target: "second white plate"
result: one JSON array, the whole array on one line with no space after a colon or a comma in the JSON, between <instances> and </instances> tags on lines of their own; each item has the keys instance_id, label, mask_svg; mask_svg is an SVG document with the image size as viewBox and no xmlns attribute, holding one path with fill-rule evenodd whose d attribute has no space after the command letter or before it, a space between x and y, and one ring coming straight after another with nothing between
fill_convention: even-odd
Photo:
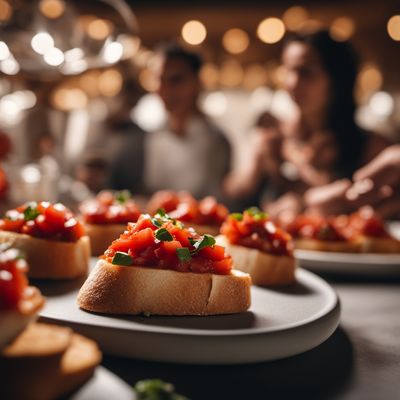
<instances>
[{"instance_id":1,"label":"second white plate","mask_svg":"<svg viewBox=\"0 0 400 400\"><path fill-rule=\"evenodd\" d=\"M322 343L333 333L339 323L340 307L336 293L324 280L305 270L297 269L297 283L289 287L278 289L267 289L259 287L252 287L252 304L249 311L241 314L203 317L112 316L89 313L79 309L76 303L76 297L81 282L71 283L52 282L40 285L43 292L47 297L47 303L40 315L42 320L73 326L74 330L96 340L105 353L127 357L158 361L199 364L227 364L259 362L283 358L304 352Z\"/></svg>"},{"instance_id":2,"label":"second white plate","mask_svg":"<svg viewBox=\"0 0 400 400\"><path fill-rule=\"evenodd\" d=\"M325 273L336 273L353 275L372 276L400 276L400 254L370 254L342 253L302 250L296 250L295 255L299 263L302 267L307 268L315 272Z\"/></svg>"}]
</instances>

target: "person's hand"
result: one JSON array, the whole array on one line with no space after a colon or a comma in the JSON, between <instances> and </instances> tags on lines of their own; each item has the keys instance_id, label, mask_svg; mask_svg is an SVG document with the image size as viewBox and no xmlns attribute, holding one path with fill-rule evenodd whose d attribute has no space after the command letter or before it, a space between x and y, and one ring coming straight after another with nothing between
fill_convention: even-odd
<instances>
[{"instance_id":1,"label":"person's hand","mask_svg":"<svg viewBox=\"0 0 400 400\"><path fill-rule=\"evenodd\" d=\"M400 217L400 145L393 145L384 150L368 164L356 171L353 178L354 182L353 186L347 191L347 198L360 204L370 204L383 218Z\"/></svg>"},{"instance_id":2,"label":"person's hand","mask_svg":"<svg viewBox=\"0 0 400 400\"><path fill-rule=\"evenodd\" d=\"M347 179L342 179L329 184L312 188L308 190L304 195L305 204L308 210L317 213L325 215L331 215L349 212L354 206L351 201L346 196L347 191L352 187L352 182Z\"/></svg>"},{"instance_id":3,"label":"person's hand","mask_svg":"<svg viewBox=\"0 0 400 400\"><path fill-rule=\"evenodd\" d=\"M273 202L268 204L264 208L265 210L270 216L273 219L283 226L287 225L293 221L297 215L301 213L303 209L303 202L302 198L299 194L292 192L288 192Z\"/></svg>"},{"instance_id":4,"label":"person's hand","mask_svg":"<svg viewBox=\"0 0 400 400\"><path fill-rule=\"evenodd\" d=\"M373 183L374 187L378 188L387 185L392 187L400 185L400 145L393 145L384 150L369 163L355 172L353 178L354 182L358 182L363 180L370 179Z\"/></svg>"}]
</instances>

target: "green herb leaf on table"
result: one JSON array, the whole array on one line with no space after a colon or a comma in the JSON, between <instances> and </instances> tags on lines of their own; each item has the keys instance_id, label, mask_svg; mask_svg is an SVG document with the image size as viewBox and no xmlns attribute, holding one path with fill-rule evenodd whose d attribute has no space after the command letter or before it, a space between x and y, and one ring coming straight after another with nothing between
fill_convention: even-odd
<instances>
[{"instance_id":1,"label":"green herb leaf on table","mask_svg":"<svg viewBox=\"0 0 400 400\"><path fill-rule=\"evenodd\" d=\"M128 266L132 265L133 259L128 253L122 252L117 251L114 256L112 260L112 264L117 265Z\"/></svg>"},{"instance_id":2,"label":"green herb leaf on table","mask_svg":"<svg viewBox=\"0 0 400 400\"><path fill-rule=\"evenodd\" d=\"M137 382L134 388L139 400L190 400L184 396L175 393L175 388L171 383L165 382L159 379L148 379L146 380L142 380Z\"/></svg>"},{"instance_id":3,"label":"green herb leaf on table","mask_svg":"<svg viewBox=\"0 0 400 400\"><path fill-rule=\"evenodd\" d=\"M172 241L173 239L173 237L169 231L165 228L160 228L155 231L155 236L158 240L163 241Z\"/></svg>"},{"instance_id":4,"label":"green herb leaf on table","mask_svg":"<svg viewBox=\"0 0 400 400\"><path fill-rule=\"evenodd\" d=\"M192 260L191 259L191 254L189 249L185 247L181 247L183 248L178 248L176 249L176 253L180 261L184 262Z\"/></svg>"}]
</instances>

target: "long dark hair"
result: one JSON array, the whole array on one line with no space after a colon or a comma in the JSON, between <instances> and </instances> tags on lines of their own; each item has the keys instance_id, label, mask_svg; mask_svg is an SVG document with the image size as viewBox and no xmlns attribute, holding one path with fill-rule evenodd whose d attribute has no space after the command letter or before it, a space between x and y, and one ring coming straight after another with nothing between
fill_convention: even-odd
<instances>
[{"instance_id":1,"label":"long dark hair","mask_svg":"<svg viewBox=\"0 0 400 400\"><path fill-rule=\"evenodd\" d=\"M331 84L331 92L328 112L326 124L326 128L333 132L335 135L339 151L339 158L337 161L337 170L343 176L351 176L354 171L359 165L361 161L362 150L365 144L366 138L366 133L356 124L355 119L356 104L354 96L354 91L358 68L358 58L354 49L349 42L339 42L333 39L327 30L320 30L310 33L294 33L288 36L285 42L285 46L293 42L301 42L309 45L316 51L320 58L322 65L329 77Z\"/></svg>"}]
</instances>

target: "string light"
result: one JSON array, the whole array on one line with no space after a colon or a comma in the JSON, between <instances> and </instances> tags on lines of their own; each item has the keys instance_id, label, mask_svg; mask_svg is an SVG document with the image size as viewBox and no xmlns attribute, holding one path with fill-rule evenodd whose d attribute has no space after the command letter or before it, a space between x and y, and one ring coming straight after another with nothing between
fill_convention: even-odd
<instances>
[{"instance_id":1,"label":"string light","mask_svg":"<svg viewBox=\"0 0 400 400\"><path fill-rule=\"evenodd\" d=\"M304 7L298 6L295 6L288 8L285 12L282 17L282 19L287 29L294 31L300 28L302 23L309 18L309 16L308 12Z\"/></svg>"},{"instance_id":2,"label":"string light","mask_svg":"<svg viewBox=\"0 0 400 400\"><path fill-rule=\"evenodd\" d=\"M41 0L39 4L39 9L41 13L45 16L50 19L56 19L60 17L65 11L65 5L64 1L60 0Z\"/></svg>"},{"instance_id":3,"label":"string light","mask_svg":"<svg viewBox=\"0 0 400 400\"><path fill-rule=\"evenodd\" d=\"M351 18L347 17L340 17L336 19L335 19L332 24L330 28L330 33L331 37L337 41L345 41L349 39L353 34L355 30L355 26L354 22Z\"/></svg>"}]
</instances>

